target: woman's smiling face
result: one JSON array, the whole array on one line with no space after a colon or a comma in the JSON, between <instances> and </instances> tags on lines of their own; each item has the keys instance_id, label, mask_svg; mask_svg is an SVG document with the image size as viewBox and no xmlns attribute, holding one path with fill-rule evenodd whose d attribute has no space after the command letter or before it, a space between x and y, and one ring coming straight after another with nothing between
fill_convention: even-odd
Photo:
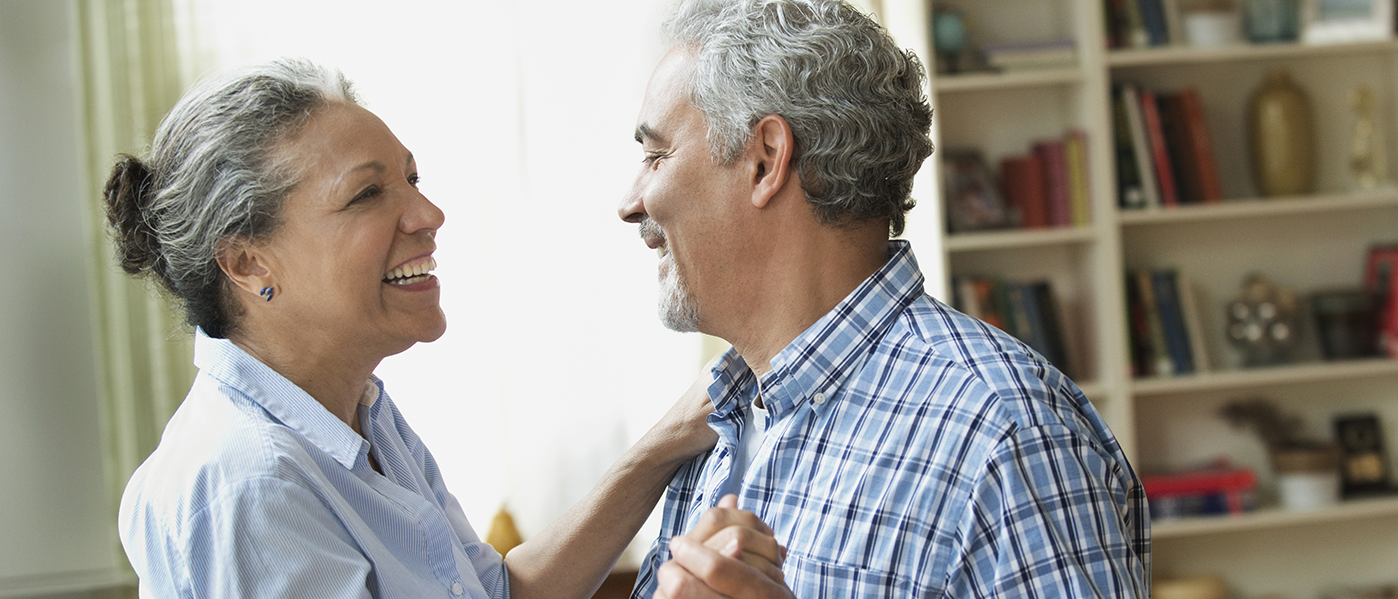
<instances>
[{"instance_id":1,"label":"woman's smiling face","mask_svg":"<svg viewBox=\"0 0 1398 599\"><path fill-rule=\"evenodd\" d=\"M338 342L343 349L385 356L400 352L418 342L433 341L443 334L447 322L439 304L440 289L433 270L436 231L444 222L444 214L419 192L417 168L412 155L379 118L361 107L333 102L314 113L300 131L281 144L276 155L287 161L298 183L283 204L281 226L261 247L275 283L280 325L302 329L297 336L311 334Z\"/></svg>"}]
</instances>

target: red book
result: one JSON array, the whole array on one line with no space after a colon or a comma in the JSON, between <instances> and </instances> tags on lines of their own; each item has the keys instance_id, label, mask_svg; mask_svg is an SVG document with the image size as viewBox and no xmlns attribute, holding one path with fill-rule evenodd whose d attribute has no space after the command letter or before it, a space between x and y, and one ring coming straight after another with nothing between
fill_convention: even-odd
<instances>
[{"instance_id":1,"label":"red book","mask_svg":"<svg viewBox=\"0 0 1398 599\"><path fill-rule=\"evenodd\" d=\"M1001 163L1004 194L1010 204L1017 209L1020 215L1021 226L1025 228L1040 228L1048 226L1048 208L1042 162L1038 156L1031 155L1005 157Z\"/></svg>"},{"instance_id":2,"label":"red book","mask_svg":"<svg viewBox=\"0 0 1398 599\"><path fill-rule=\"evenodd\" d=\"M1139 92L1142 106L1142 115L1160 189L1163 206L1177 206L1179 201L1172 167L1155 94L1150 90L1142 88Z\"/></svg>"},{"instance_id":3,"label":"red book","mask_svg":"<svg viewBox=\"0 0 1398 599\"><path fill-rule=\"evenodd\" d=\"M1156 93L1156 102L1168 153L1175 178L1177 196L1180 203L1199 203L1203 201L1201 184L1188 136L1182 104L1179 94L1167 93Z\"/></svg>"},{"instance_id":4,"label":"red book","mask_svg":"<svg viewBox=\"0 0 1398 599\"><path fill-rule=\"evenodd\" d=\"M1365 290L1379 298L1378 311L1376 318L1378 340L1381 351L1389 357L1398 358L1398 246L1375 246L1370 249L1365 270Z\"/></svg>"},{"instance_id":5,"label":"red book","mask_svg":"<svg viewBox=\"0 0 1398 599\"><path fill-rule=\"evenodd\" d=\"M1204 116L1201 100L1197 89L1189 88L1180 93L1179 99L1187 140L1191 147L1191 154L1195 162L1195 171L1199 179L1201 198L1204 202L1211 203L1221 202L1223 197L1216 161Z\"/></svg>"},{"instance_id":6,"label":"red book","mask_svg":"<svg viewBox=\"0 0 1398 599\"><path fill-rule=\"evenodd\" d=\"M1256 476L1252 470L1245 468L1212 468L1201 470L1169 474L1142 475L1142 483L1147 496L1151 498L1169 496L1202 494L1252 490L1256 487Z\"/></svg>"},{"instance_id":7,"label":"red book","mask_svg":"<svg viewBox=\"0 0 1398 599\"><path fill-rule=\"evenodd\" d=\"M1048 224L1052 226L1065 226L1072 223L1071 196L1064 142L1060 140L1045 140L1034 144L1033 151L1041 160L1044 173L1044 178L1047 188Z\"/></svg>"}]
</instances>

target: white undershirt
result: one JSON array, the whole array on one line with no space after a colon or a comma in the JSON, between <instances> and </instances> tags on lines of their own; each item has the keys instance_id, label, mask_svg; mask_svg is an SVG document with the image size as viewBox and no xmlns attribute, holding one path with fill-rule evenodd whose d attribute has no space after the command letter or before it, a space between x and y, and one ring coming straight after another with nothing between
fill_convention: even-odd
<instances>
[{"instance_id":1,"label":"white undershirt","mask_svg":"<svg viewBox=\"0 0 1398 599\"><path fill-rule=\"evenodd\" d=\"M744 420L743 433L738 441L737 454L734 458L732 466L732 474L730 480L734 482L734 491L741 487L742 481L760 446L767 429L767 410L757 405L755 401L748 405L744 412Z\"/></svg>"}]
</instances>

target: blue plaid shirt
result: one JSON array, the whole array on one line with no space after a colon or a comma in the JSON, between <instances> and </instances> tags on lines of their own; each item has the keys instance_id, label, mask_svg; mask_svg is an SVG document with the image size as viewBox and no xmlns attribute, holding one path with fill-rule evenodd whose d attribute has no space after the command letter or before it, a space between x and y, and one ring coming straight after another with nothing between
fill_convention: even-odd
<instances>
[{"instance_id":1,"label":"blue plaid shirt","mask_svg":"<svg viewBox=\"0 0 1398 599\"><path fill-rule=\"evenodd\" d=\"M643 564L632 598L647 599L655 592L657 567L670 558L668 540L691 529L726 488L737 488L740 508L752 511L773 527L777 540L790 549L784 569L787 584L803 599L873 597L1147 597L1150 579L1149 523L1144 490L1111 432L1078 387L1026 345L995 328L957 312L924 293L922 276L907 242L892 241L887 264L772 359L772 370L759 380L732 349L717 363L709 391L717 410L708 420L721 437L714 451L683 466L671 482L665 499L661 533ZM767 434L741 482L728 487L734 453L743 428L741 404L760 392L770 417Z\"/></svg>"}]
</instances>

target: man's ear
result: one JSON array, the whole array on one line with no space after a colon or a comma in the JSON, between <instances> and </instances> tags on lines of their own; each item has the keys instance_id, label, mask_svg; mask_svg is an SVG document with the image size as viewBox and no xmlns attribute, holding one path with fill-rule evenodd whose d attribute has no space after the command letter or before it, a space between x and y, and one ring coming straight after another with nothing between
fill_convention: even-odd
<instances>
[{"instance_id":1,"label":"man's ear","mask_svg":"<svg viewBox=\"0 0 1398 599\"><path fill-rule=\"evenodd\" d=\"M262 289L273 285L272 277L267 262L267 258L263 252L248 239L241 237L226 237L218 243L216 261L220 268L234 285L254 295L258 295Z\"/></svg>"},{"instance_id":2,"label":"man's ear","mask_svg":"<svg viewBox=\"0 0 1398 599\"><path fill-rule=\"evenodd\" d=\"M752 200L755 207L764 208L789 181L793 180L791 163L795 150L795 138L790 126L784 118L778 115L768 115L760 120L755 126L749 151L751 156L753 193Z\"/></svg>"}]
</instances>

